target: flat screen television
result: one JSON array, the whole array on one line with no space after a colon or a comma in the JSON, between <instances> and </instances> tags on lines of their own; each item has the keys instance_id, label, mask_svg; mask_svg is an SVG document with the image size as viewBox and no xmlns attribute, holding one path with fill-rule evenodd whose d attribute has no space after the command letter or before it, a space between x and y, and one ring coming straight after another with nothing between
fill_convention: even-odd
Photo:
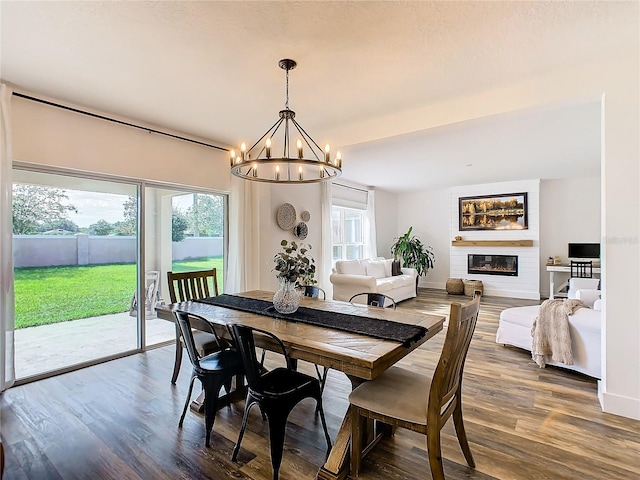
<instances>
[{"instance_id":1,"label":"flat screen television","mask_svg":"<svg viewBox=\"0 0 640 480\"><path fill-rule=\"evenodd\" d=\"M568 257L575 259L600 259L600 243L568 243Z\"/></svg>"}]
</instances>

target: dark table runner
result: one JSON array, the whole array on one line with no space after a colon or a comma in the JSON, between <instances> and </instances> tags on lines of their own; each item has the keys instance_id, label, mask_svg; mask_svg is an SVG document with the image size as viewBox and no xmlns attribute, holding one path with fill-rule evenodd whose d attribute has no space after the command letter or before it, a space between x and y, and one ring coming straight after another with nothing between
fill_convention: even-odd
<instances>
[{"instance_id":1,"label":"dark table runner","mask_svg":"<svg viewBox=\"0 0 640 480\"><path fill-rule=\"evenodd\" d=\"M412 343L422 338L427 332L427 328L420 326L401 323L387 320L342 313L319 310L306 307L301 307L295 312L291 314L282 314L276 311L272 302L258 299L226 294L200 299L194 301L237 310L254 313L274 318L331 328L352 333L367 335L378 339L397 341L407 347Z\"/></svg>"}]
</instances>

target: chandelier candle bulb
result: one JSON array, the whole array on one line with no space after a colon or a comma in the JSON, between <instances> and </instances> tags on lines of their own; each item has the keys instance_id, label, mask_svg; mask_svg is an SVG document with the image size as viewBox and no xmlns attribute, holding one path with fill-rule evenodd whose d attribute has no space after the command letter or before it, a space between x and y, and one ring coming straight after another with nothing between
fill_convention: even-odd
<instances>
[{"instance_id":1,"label":"chandelier candle bulb","mask_svg":"<svg viewBox=\"0 0 640 480\"><path fill-rule=\"evenodd\" d=\"M235 150L232 149L230 152L230 163L231 167L233 167L235 162L236 156Z\"/></svg>"},{"instance_id":2,"label":"chandelier candle bulb","mask_svg":"<svg viewBox=\"0 0 640 480\"><path fill-rule=\"evenodd\" d=\"M302 181L303 179L303 170L302 166L299 166L299 180Z\"/></svg>"},{"instance_id":3,"label":"chandelier candle bulb","mask_svg":"<svg viewBox=\"0 0 640 480\"><path fill-rule=\"evenodd\" d=\"M337 168L341 169L342 161L341 152L337 150L335 164Z\"/></svg>"},{"instance_id":4,"label":"chandelier candle bulb","mask_svg":"<svg viewBox=\"0 0 640 480\"><path fill-rule=\"evenodd\" d=\"M275 180L278 181L280 180L280 169L279 165L276 165L275 170Z\"/></svg>"},{"instance_id":5,"label":"chandelier candle bulb","mask_svg":"<svg viewBox=\"0 0 640 480\"><path fill-rule=\"evenodd\" d=\"M330 148L329 144L326 144L325 147L325 161L326 163L330 163Z\"/></svg>"},{"instance_id":6,"label":"chandelier candle bulb","mask_svg":"<svg viewBox=\"0 0 640 480\"><path fill-rule=\"evenodd\" d=\"M299 159L303 159L303 154L302 141L298 139L297 141L298 157Z\"/></svg>"},{"instance_id":7,"label":"chandelier candle bulb","mask_svg":"<svg viewBox=\"0 0 640 480\"><path fill-rule=\"evenodd\" d=\"M244 161L245 161L246 157L246 144L243 142L241 145L241 160Z\"/></svg>"},{"instance_id":8,"label":"chandelier candle bulb","mask_svg":"<svg viewBox=\"0 0 640 480\"><path fill-rule=\"evenodd\" d=\"M271 156L271 139L269 138L267 138L265 146L266 156L266 158L270 158Z\"/></svg>"},{"instance_id":9,"label":"chandelier candle bulb","mask_svg":"<svg viewBox=\"0 0 640 480\"><path fill-rule=\"evenodd\" d=\"M257 164L254 163L252 167L252 172L254 177L257 177Z\"/></svg>"}]
</instances>

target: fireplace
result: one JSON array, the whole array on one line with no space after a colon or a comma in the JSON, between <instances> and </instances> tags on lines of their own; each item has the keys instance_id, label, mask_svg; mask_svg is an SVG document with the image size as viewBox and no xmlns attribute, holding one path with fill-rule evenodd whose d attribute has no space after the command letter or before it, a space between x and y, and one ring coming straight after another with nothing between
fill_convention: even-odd
<instances>
[{"instance_id":1,"label":"fireplace","mask_svg":"<svg viewBox=\"0 0 640 480\"><path fill-rule=\"evenodd\" d=\"M506 276L518 276L518 257L515 255L488 255L468 254L468 268L467 270L469 274L499 275Z\"/></svg>"}]
</instances>

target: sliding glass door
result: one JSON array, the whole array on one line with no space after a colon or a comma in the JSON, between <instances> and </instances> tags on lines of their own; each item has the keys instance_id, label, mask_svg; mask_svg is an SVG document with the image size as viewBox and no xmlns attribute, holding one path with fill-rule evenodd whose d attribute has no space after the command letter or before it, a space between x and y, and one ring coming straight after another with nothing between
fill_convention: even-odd
<instances>
[{"instance_id":1,"label":"sliding glass door","mask_svg":"<svg viewBox=\"0 0 640 480\"><path fill-rule=\"evenodd\" d=\"M15 326L16 380L21 380L67 369L122 354L139 348L139 323L136 315L129 314L137 283L138 259L138 207L139 189L138 185L48 173L14 169L13 203L15 302Z\"/></svg>"}]
</instances>

